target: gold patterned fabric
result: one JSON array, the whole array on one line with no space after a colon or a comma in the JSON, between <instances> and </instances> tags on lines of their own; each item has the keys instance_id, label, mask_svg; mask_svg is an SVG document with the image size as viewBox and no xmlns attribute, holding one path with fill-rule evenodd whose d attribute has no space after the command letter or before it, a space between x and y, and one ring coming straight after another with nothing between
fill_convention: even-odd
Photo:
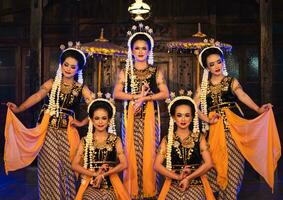
<instances>
[{"instance_id":1,"label":"gold patterned fabric","mask_svg":"<svg viewBox=\"0 0 283 200\"><path fill-rule=\"evenodd\" d=\"M176 173L181 173L182 170L184 166L190 166L191 171L194 171L201 165L202 161L202 157L200 153L199 143L199 139L200 137L199 133L190 133L192 134L182 140L175 134L173 140L171 155L172 169L176 171ZM202 183L200 177L197 177L190 182L190 185L202 185ZM172 183L176 182L174 179ZM164 139L167 140L166 136Z\"/></svg>"},{"instance_id":2,"label":"gold patterned fabric","mask_svg":"<svg viewBox=\"0 0 283 200\"><path fill-rule=\"evenodd\" d=\"M87 152L83 152L81 161L82 160L83 160L86 153L89 160L88 163L90 164L86 167L90 168L90 165L96 169L98 169L101 165L105 164L109 164L110 167L114 167L117 163L117 155L116 144L118 140L117 136L113 134L109 134L105 142L101 143L98 143L94 138L93 141L94 149L92 153L89 152L90 150ZM105 189L109 189L113 187L110 181L109 177L105 177L105 178L101 184L101 188ZM83 145L84 147L86 143L86 137L84 137L83 139L82 137ZM91 158L90 155L94 155Z\"/></svg>"},{"instance_id":3,"label":"gold patterned fabric","mask_svg":"<svg viewBox=\"0 0 283 200\"><path fill-rule=\"evenodd\" d=\"M219 84L215 84L215 86L210 80L207 89L207 104L208 110L209 108L214 106L216 107L220 105L224 104L228 102L236 102L237 100L237 99L232 90L232 84L234 79L233 78L229 76L225 76L221 81Z\"/></svg>"},{"instance_id":4,"label":"gold patterned fabric","mask_svg":"<svg viewBox=\"0 0 283 200\"><path fill-rule=\"evenodd\" d=\"M79 106L82 96L82 91L83 85L82 85L78 83L74 82L75 83L68 88L64 87L62 83L61 88L59 102L59 107L60 105L59 111L59 115L58 117L54 115L50 117L49 124L49 126L56 128L67 128L69 115L75 118L75 110L77 110ZM44 112L48 107L50 94L49 93L46 99L45 98L45 103L42 108L39 117L38 123L40 123L44 114Z\"/></svg>"},{"instance_id":5,"label":"gold patterned fabric","mask_svg":"<svg viewBox=\"0 0 283 200\"><path fill-rule=\"evenodd\" d=\"M132 82L131 78L131 74L128 75L129 80L128 83L128 92L131 92L131 88L134 87L136 92L139 93L141 92L142 85L146 83L147 84L149 85L151 90L153 93L157 93L158 92L158 88L156 82L157 68L152 66L150 66L143 70L138 70L134 68L134 75L135 79L133 83Z\"/></svg>"},{"instance_id":6,"label":"gold patterned fabric","mask_svg":"<svg viewBox=\"0 0 283 200\"><path fill-rule=\"evenodd\" d=\"M172 167L177 169L179 165L180 166L189 165L195 166L193 165L200 165L202 161L202 158L200 153L199 142L199 138L201 136L197 133L191 133L190 135L182 140L175 134L173 140L172 150L171 153L172 163Z\"/></svg>"},{"instance_id":7,"label":"gold patterned fabric","mask_svg":"<svg viewBox=\"0 0 283 200\"><path fill-rule=\"evenodd\" d=\"M185 166L189 166L192 172L199 168L202 162L202 157L200 153L199 142L200 134L196 133L192 133L192 134L182 140L175 134L173 138L173 141L171 155L172 169L177 173L181 173L184 167ZM188 189L183 192L180 189L179 185L179 181L175 180L170 180L171 183L168 184L167 179L164 185L161 193L158 199L174 200L185 199L201 200L206 198L206 194L204 185L201 178L198 177L190 181L190 185ZM167 143L167 137L164 137L165 143ZM212 191L211 194L213 197Z\"/></svg>"}]
</instances>

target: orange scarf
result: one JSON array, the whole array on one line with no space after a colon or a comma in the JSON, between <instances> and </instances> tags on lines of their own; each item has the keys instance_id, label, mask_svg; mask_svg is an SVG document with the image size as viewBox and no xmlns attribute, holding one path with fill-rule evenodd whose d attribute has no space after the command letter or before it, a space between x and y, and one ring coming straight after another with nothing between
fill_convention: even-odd
<instances>
[{"instance_id":1,"label":"orange scarf","mask_svg":"<svg viewBox=\"0 0 283 200\"><path fill-rule=\"evenodd\" d=\"M5 171L7 175L9 171L14 171L25 167L32 163L38 154L44 142L48 127L50 116L49 114L45 112L41 123L34 128L29 129L25 127L10 109L8 108L7 112L5 128L5 148L4 153ZM76 129L72 127L69 123L67 130L68 139L70 144L70 159L72 160L75 155L76 150L79 144L79 135ZM69 122L74 118L69 116Z\"/></svg>"},{"instance_id":2,"label":"orange scarf","mask_svg":"<svg viewBox=\"0 0 283 200\"><path fill-rule=\"evenodd\" d=\"M205 193L206 199L209 200L215 200L215 198L213 194L212 190L210 186L206 176L204 175L201 176L201 181L202 181ZM165 200L167 194L169 190L171 185L172 179L166 178L166 179L163 186L158 198L158 200Z\"/></svg>"},{"instance_id":3,"label":"orange scarf","mask_svg":"<svg viewBox=\"0 0 283 200\"><path fill-rule=\"evenodd\" d=\"M118 175L116 173L109 176L110 180L115 192L117 200L130 200L130 197L120 179ZM85 179L83 179L78 192L76 196L75 200L82 200L83 195L89 184L92 178L93 177L88 177Z\"/></svg>"},{"instance_id":4,"label":"orange scarf","mask_svg":"<svg viewBox=\"0 0 283 200\"><path fill-rule=\"evenodd\" d=\"M143 174L142 178L143 182L143 189L144 197L150 197L155 196L156 192L156 174L153 168L154 161L156 153L155 142L155 121L154 106L153 101L149 101L146 105L144 124L144 131L143 164ZM127 120L126 127L125 126L126 132L125 152L129 161L128 166L124 173L124 184L132 198L138 197L138 188L137 165L136 154L135 150L134 141L134 107L131 101L129 104Z\"/></svg>"},{"instance_id":5,"label":"orange scarf","mask_svg":"<svg viewBox=\"0 0 283 200\"><path fill-rule=\"evenodd\" d=\"M224 109L228 122L231 135L240 151L245 158L253 167L266 181L273 191L274 187L274 173L276 169L278 161L281 155L281 147L278 133L272 109L251 120L243 119L228 109ZM223 191L226 187L228 182L227 174L228 166L228 155L226 142L224 128L223 119L221 119L215 124L210 126L209 141L211 154L217 173L217 183ZM209 116L213 116L216 112L211 112Z\"/></svg>"}]
</instances>

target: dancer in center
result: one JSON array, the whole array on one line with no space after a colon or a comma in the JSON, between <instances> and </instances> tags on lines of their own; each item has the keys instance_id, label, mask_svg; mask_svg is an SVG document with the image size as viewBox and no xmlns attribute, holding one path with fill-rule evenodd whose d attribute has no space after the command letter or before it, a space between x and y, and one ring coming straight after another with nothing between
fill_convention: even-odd
<instances>
[{"instance_id":1,"label":"dancer in center","mask_svg":"<svg viewBox=\"0 0 283 200\"><path fill-rule=\"evenodd\" d=\"M169 93L162 71L153 65L153 52L154 42L151 35L152 31L149 27L139 24L139 26L133 26L132 31L128 31L129 38L128 43L128 56L125 69L121 71L114 89L114 98L124 100L124 112L122 136L125 147L125 152L128 159L128 167L124 174L124 184L133 199L155 198L157 191L157 179L153 167L157 147L160 139L159 130L159 114L157 101L168 99Z\"/></svg>"}]
</instances>

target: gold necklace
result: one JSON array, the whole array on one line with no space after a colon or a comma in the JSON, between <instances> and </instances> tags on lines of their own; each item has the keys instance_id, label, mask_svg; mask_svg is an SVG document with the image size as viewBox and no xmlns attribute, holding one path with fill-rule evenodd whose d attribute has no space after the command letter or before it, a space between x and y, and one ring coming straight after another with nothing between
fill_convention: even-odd
<instances>
[{"instance_id":1,"label":"gold necklace","mask_svg":"<svg viewBox=\"0 0 283 200\"><path fill-rule=\"evenodd\" d=\"M63 85L67 87L69 87L73 85L73 83L69 84L64 82L62 82Z\"/></svg>"},{"instance_id":2,"label":"gold necklace","mask_svg":"<svg viewBox=\"0 0 283 200\"><path fill-rule=\"evenodd\" d=\"M63 82L62 81L61 88L61 92L65 94L71 92L69 91L73 88L73 84L70 84L70 85Z\"/></svg>"}]
</instances>

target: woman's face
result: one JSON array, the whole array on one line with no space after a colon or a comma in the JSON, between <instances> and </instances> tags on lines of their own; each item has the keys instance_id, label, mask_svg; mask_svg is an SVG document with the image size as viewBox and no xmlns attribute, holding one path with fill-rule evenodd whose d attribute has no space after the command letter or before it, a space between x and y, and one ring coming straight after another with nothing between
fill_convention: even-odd
<instances>
[{"instance_id":1,"label":"woman's face","mask_svg":"<svg viewBox=\"0 0 283 200\"><path fill-rule=\"evenodd\" d=\"M208 69L212 74L216 76L221 75L222 75L223 65L223 61L221 57L217 54L212 54L207 57L207 65Z\"/></svg>"},{"instance_id":2,"label":"woman's face","mask_svg":"<svg viewBox=\"0 0 283 200\"><path fill-rule=\"evenodd\" d=\"M62 64L62 72L64 77L68 78L72 78L77 74L78 68L78 62L75 58L69 57L67 57Z\"/></svg>"},{"instance_id":3,"label":"woman's face","mask_svg":"<svg viewBox=\"0 0 283 200\"><path fill-rule=\"evenodd\" d=\"M96 131L102 132L106 130L109 124L109 120L108 113L105 109L101 108L100 108L96 110L95 110L93 114L92 121Z\"/></svg>"},{"instance_id":4,"label":"woman's face","mask_svg":"<svg viewBox=\"0 0 283 200\"><path fill-rule=\"evenodd\" d=\"M135 42L133 46L133 49L132 50L135 61L136 62L142 62L146 61L148 56L149 50L147 42L143 40L139 40L135 41Z\"/></svg>"},{"instance_id":5,"label":"woman's face","mask_svg":"<svg viewBox=\"0 0 283 200\"><path fill-rule=\"evenodd\" d=\"M192 110L190 106L186 105L180 105L176 107L176 111L174 116L173 117L177 126L177 128L182 129L189 129L189 126L192 121Z\"/></svg>"}]
</instances>

